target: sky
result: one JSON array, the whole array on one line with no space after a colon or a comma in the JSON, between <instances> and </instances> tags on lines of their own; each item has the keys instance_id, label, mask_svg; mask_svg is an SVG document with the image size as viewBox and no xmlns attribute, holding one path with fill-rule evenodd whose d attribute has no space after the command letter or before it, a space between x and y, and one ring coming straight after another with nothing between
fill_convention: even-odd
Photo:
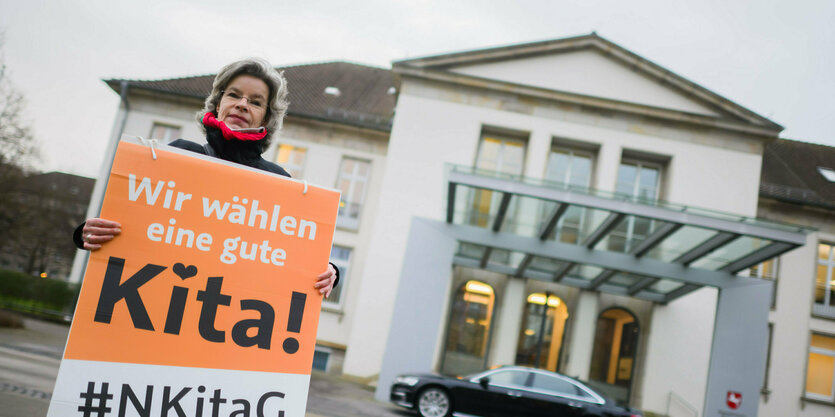
<instances>
[{"instance_id":1,"label":"sky","mask_svg":"<svg viewBox=\"0 0 835 417\"><path fill-rule=\"evenodd\" d=\"M0 0L0 26L7 75L26 99L25 119L31 123L42 153L36 168L45 171L60 171L93 177L97 176L117 113L120 97L102 82L102 78L155 79L216 73L226 63L249 56L263 57L277 66L336 60L344 60L389 68L392 60L596 33L785 127L781 137L835 146L835 23L835 1L829 0L688 0L523 0L486 2L482 0L362 0L351 2L328 0L220 1L214 0L120 1Z\"/></svg>"}]
</instances>

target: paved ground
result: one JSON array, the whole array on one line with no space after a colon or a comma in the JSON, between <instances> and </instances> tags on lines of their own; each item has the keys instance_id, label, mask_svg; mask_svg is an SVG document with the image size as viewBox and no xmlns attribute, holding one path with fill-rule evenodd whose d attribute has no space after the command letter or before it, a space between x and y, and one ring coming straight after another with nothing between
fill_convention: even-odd
<instances>
[{"instance_id":1,"label":"paved ground","mask_svg":"<svg viewBox=\"0 0 835 417\"><path fill-rule=\"evenodd\" d=\"M25 318L25 329L0 328L0 417L32 417L45 416L48 408L49 402L69 329L69 326ZM387 403L374 402L372 390L366 386L346 381L338 377L315 372L312 376L306 417L411 417L417 415Z\"/></svg>"}]
</instances>

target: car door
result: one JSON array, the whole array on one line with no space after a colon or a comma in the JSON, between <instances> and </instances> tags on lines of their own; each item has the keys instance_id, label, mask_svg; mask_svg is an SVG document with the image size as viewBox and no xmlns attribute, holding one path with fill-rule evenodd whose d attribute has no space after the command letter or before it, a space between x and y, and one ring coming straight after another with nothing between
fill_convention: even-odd
<instances>
[{"instance_id":1,"label":"car door","mask_svg":"<svg viewBox=\"0 0 835 417\"><path fill-rule=\"evenodd\" d=\"M534 371L530 390L526 392L524 400L531 415L539 417L554 417L552 416L577 417L585 415L587 411L594 407L591 403L587 393L569 379L554 375Z\"/></svg>"},{"instance_id":2,"label":"car door","mask_svg":"<svg viewBox=\"0 0 835 417\"><path fill-rule=\"evenodd\" d=\"M456 412L485 417L520 417L519 408L525 385L531 372L519 369L501 370L486 372L474 377L466 384L461 384L453 390ZM483 378L489 379L484 386L478 381Z\"/></svg>"}]
</instances>

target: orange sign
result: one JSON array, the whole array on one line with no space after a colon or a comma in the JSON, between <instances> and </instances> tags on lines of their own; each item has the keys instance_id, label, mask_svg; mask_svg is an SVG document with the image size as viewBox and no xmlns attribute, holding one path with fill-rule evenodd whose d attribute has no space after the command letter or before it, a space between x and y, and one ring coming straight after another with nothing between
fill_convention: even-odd
<instances>
[{"instance_id":1,"label":"orange sign","mask_svg":"<svg viewBox=\"0 0 835 417\"><path fill-rule=\"evenodd\" d=\"M322 297L314 287L316 276L327 269L340 193L271 174L176 149L156 150L156 160L148 147L123 141L118 145L100 217L121 222L122 234L91 255L63 359L298 374L310 374Z\"/></svg>"}]
</instances>

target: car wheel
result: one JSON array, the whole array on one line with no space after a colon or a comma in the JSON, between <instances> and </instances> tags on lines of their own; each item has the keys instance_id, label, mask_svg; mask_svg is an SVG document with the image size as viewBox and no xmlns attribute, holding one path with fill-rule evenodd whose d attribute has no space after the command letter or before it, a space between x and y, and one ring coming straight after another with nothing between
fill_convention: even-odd
<instances>
[{"instance_id":1,"label":"car wheel","mask_svg":"<svg viewBox=\"0 0 835 417\"><path fill-rule=\"evenodd\" d=\"M417 407L418 414L422 417L446 417L451 416L452 410L450 398L447 392L438 388L429 388L419 392L417 400Z\"/></svg>"}]
</instances>

